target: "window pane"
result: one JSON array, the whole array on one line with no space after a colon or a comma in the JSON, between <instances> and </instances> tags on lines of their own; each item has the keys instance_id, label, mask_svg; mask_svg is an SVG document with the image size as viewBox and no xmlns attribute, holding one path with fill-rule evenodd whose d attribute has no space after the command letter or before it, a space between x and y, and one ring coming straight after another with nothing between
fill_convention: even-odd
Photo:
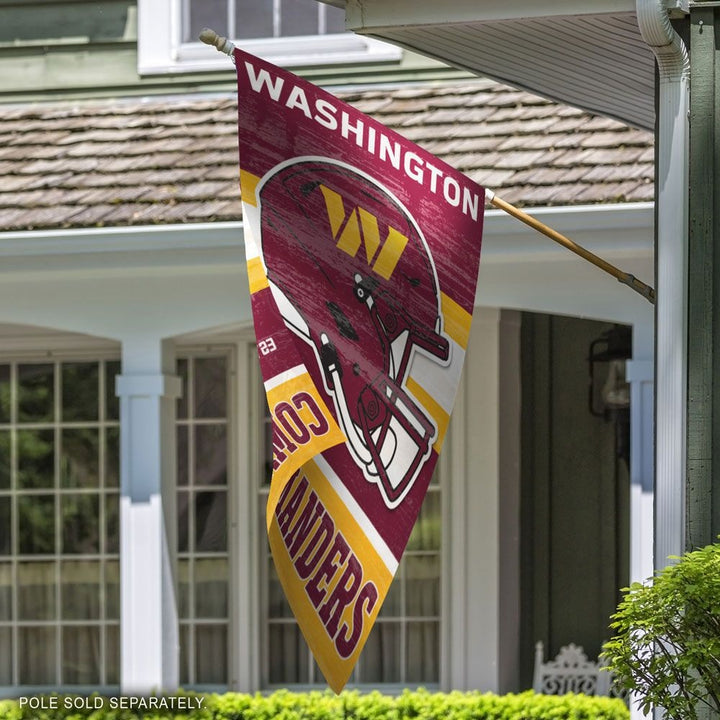
<instances>
[{"instance_id":1,"label":"window pane","mask_svg":"<svg viewBox=\"0 0 720 720\"><path fill-rule=\"evenodd\" d=\"M105 487L111 487L115 488L119 487L120 470L119 449L119 428L115 427L106 428L106 451L105 474Z\"/></svg>"},{"instance_id":2,"label":"window pane","mask_svg":"<svg viewBox=\"0 0 720 720\"><path fill-rule=\"evenodd\" d=\"M47 422L53 420L54 389L54 366L50 364L27 364L18 366L18 422Z\"/></svg>"},{"instance_id":3,"label":"window pane","mask_svg":"<svg viewBox=\"0 0 720 720\"><path fill-rule=\"evenodd\" d=\"M100 615L100 561L68 561L61 563L61 583L62 603L61 618L67 620L99 619Z\"/></svg>"},{"instance_id":4,"label":"window pane","mask_svg":"<svg viewBox=\"0 0 720 720\"><path fill-rule=\"evenodd\" d=\"M99 487L99 433L98 429L82 428L75 428L62 430L61 448L61 487Z\"/></svg>"},{"instance_id":5,"label":"window pane","mask_svg":"<svg viewBox=\"0 0 720 720\"><path fill-rule=\"evenodd\" d=\"M196 559L194 564L195 578L195 618L228 618L228 564L226 558L205 559Z\"/></svg>"},{"instance_id":6,"label":"window pane","mask_svg":"<svg viewBox=\"0 0 720 720\"><path fill-rule=\"evenodd\" d=\"M278 576L272 556L267 559L268 567L268 617L272 619L281 618L292 618L293 614L286 597Z\"/></svg>"},{"instance_id":7,"label":"window pane","mask_svg":"<svg viewBox=\"0 0 720 720\"><path fill-rule=\"evenodd\" d=\"M185 28L183 42L193 42L197 41L200 31L205 27L211 27L221 35L227 35L227 0L185 0L189 7L188 18L189 22L189 26Z\"/></svg>"},{"instance_id":8,"label":"window pane","mask_svg":"<svg viewBox=\"0 0 720 720\"><path fill-rule=\"evenodd\" d=\"M379 617L389 618L391 617L396 618L402 616L403 612L402 593L402 577L404 574L404 569L407 558L403 557L400 562L400 566L396 574L391 583L390 587L379 612Z\"/></svg>"},{"instance_id":9,"label":"window pane","mask_svg":"<svg viewBox=\"0 0 720 720\"><path fill-rule=\"evenodd\" d=\"M182 487L189 485L188 470L189 472L188 442L189 428L185 425L178 425L176 428L176 441L177 463L176 474L177 472L177 486Z\"/></svg>"},{"instance_id":10,"label":"window pane","mask_svg":"<svg viewBox=\"0 0 720 720\"><path fill-rule=\"evenodd\" d=\"M269 628L269 680L271 684L303 683L309 682L309 654L307 646L297 625L293 624L272 624Z\"/></svg>"},{"instance_id":11,"label":"window pane","mask_svg":"<svg viewBox=\"0 0 720 720\"><path fill-rule=\"evenodd\" d=\"M318 35L318 16L320 9L319 4L314 0L281 0L281 19L280 36Z\"/></svg>"},{"instance_id":12,"label":"window pane","mask_svg":"<svg viewBox=\"0 0 720 720\"><path fill-rule=\"evenodd\" d=\"M413 617L437 617L440 613L440 561L438 555L430 555L426 556L412 556L406 557L406 568L407 615Z\"/></svg>"},{"instance_id":13,"label":"window pane","mask_svg":"<svg viewBox=\"0 0 720 720\"><path fill-rule=\"evenodd\" d=\"M54 430L49 429L45 430L25 430L17 432L18 454L18 487L30 489L41 488L50 488L54 486Z\"/></svg>"},{"instance_id":14,"label":"window pane","mask_svg":"<svg viewBox=\"0 0 720 720\"><path fill-rule=\"evenodd\" d=\"M195 499L195 520L196 524L195 541L195 550L202 552L225 551L227 547L227 525L226 492L198 492Z\"/></svg>"},{"instance_id":15,"label":"window pane","mask_svg":"<svg viewBox=\"0 0 720 720\"><path fill-rule=\"evenodd\" d=\"M189 552L189 492L178 492L177 495L176 507L178 520L177 536L178 552Z\"/></svg>"},{"instance_id":16,"label":"window pane","mask_svg":"<svg viewBox=\"0 0 720 720\"><path fill-rule=\"evenodd\" d=\"M269 38L274 36L273 27L273 2L258 2L258 0L236 0L236 24L235 35L236 39L257 38Z\"/></svg>"},{"instance_id":17,"label":"window pane","mask_svg":"<svg viewBox=\"0 0 720 720\"><path fill-rule=\"evenodd\" d=\"M197 683L208 683L223 684L227 683L228 674L227 669L227 625L222 623L217 625L196 625L195 630Z\"/></svg>"},{"instance_id":18,"label":"window pane","mask_svg":"<svg viewBox=\"0 0 720 720\"><path fill-rule=\"evenodd\" d=\"M413 529L406 550L439 550L440 544L441 515L440 510L440 494L436 492L428 492L425 497L418 518Z\"/></svg>"},{"instance_id":19,"label":"window pane","mask_svg":"<svg viewBox=\"0 0 720 720\"><path fill-rule=\"evenodd\" d=\"M0 556L5 556L10 555L12 551L11 544L11 498L6 496L0 496Z\"/></svg>"},{"instance_id":20,"label":"window pane","mask_svg":"<svg viewBox=\"0 0 720 720\"><path fill-rule=\"evenodd\" d=\"M190 618L190 561L187 559L179 559L177 564L178 584L178 614L181 619L186 619Z\"/></svg>"},{"instance_id":21,"label":"window pane","mask_svg":"<svg viewBox=\"0 0 720 720\"><path fill-rule=\"evenodd\" d=\"M12 637L12 630L8 627L2 627L0 630L0 685L12 685L12 660L13 656Z\"/></svg>"},{"instance_id":22,"label":"window pane","mask_svg":"<svg viewBox=\"0 0 720 720\"><path fill-rule=\"evenodd\" d=\"M212 358L196 358L194 362L194 413L196 418L226 418L226 357L214 357Z\"/></svg>"},{"instance_id":23,"label":"window pane","mask_svg":"<svg viewBox=\"0 0 720 720\"><path fill-rule=\"evenodd\" d=\"M55 564L51 562L22 562L17 565L18 583L18 615L20 620L50 620L55 619L55 594L56 590L55 571Z\"/></svg>"},{"instance_id":24,"label":"window pane","mask_svg":"<svg viewBox=\"0 0 720 720\"><path fill-rule=\"evenodd\" d=\"M121 368L119 361L109 361L105 363L105 391L106 413L106 419L115 420L119 420L119 399L116 393L116 376L120 374Z\"/></svg>"},{"instance_id":25,"label":"window pane","mask_svg":"<svg viewBox=\"0 0 720 720\"><path fill-rule=\"evenodd\" d=\"M407 659L408 664L406 678L408 682L439 682L439 624L435 622L409 622L407 626Z\"/></svg>"},{"instance_id":26,"label":"window pane","mask_svg":"<svg viewBox=\"0 0 720 720\"><path fill-rule=\"evenodd\" d=\"M11 485L11 436L9 431L0 431L0 489L9 489Z\"/></svg>"},{"instance_id":27,"label":"window pane","mask_svg":"<svg viewBox=\"0 0 720 720\"><path fill-rule=\"evenodd\" d=\"M90 553L94 554L99 552L99 497L94 494L63 495L61 499L62 513L62 552L66 554L79 553Z\"/></svg>"},{"instance_id":28,"label":"window pane","mask_svg":"<svg viewBox=\"0 0 720 720\"><path fill-rule=\"evenodd\" d=\"M361 655L362 671L362 682L399 682L401 678L401 635L399 623L389 623L377 622L371 631Z\"/></svg>"},{"instance_id":29,"label":"window pane","mask_svg":"<svg viewBox=\"0 0 720 720\"><path fill-rule=\"evenodd\" d=\"M120 681L120 632L119 625L110 625L105 628L106 640L106 683L109 685L118 685Z\"/></svg>"},{"instance_id":30,"label":"window pane","mask_svg":"<svg viewBox=\"0 0 720 720\"><path fill-rule=\"evenodd\" d=\"M54 627L20 627L18 632L19 644L18 652L19 658L19 681L21 685L26 685L56 684L55 666L56 644L56 632Z\"/></svg>"},{"instance_id":31,"label":"window pane","mask_svg":"<svg viewBox=\"0 0 720 720\"><path fill-rule=\"evenodd\" d=\"M12 590L13 586L12 575L12 567L9 562L0 563L0 621L8 621L12 620Z\"/></svg>"},{"instance_id":32,"label":"window pane","mask_svg":"<svg viewBox=\"0 0 720 720\"><path fill-rule=\"evenodd\" d=\"M119 551L119 537L120 533L119 524L119 495L116 493L108 493L105 497L105 552L109 554L117 554Z\"/></svg>"},{"instance_id":33,"label":"window pane","mask_svg":"<svg viewBox=\"0 0 720 720\"><path fill-rule=\"evenodd\" d=\"M108 619L119 619L120 615L120 591L119 568L119 562L114 560L105 562L105 575L106 603L105 614Z\"/></svg>"},{"instance_id":34,"label":"window pane","mask_svg":"<svg viewBox=\"0 0 720 720\"><path fill-rule=\"evenodd\" d=\"M53 554L55 549L55 498L51 495L22 495L18 497L19 549L20 554Z\"/></svg>"},{"instance_id":35,"label":"window pane","mask_svg":"<svg viewBox=\"0 0 720 720\"><path fill-rule=\"evenodd\" d=\"M227 485L227 434L226 425L196 425L195 430L195 477L194 481L196 485Z\"/></svg>"},{"instance_id":36,"label":"window pane","mask_svg":"<svg viewBox=\"0 0 720 720\"><path fill-rule=\"evenodd\" d=\"M98 381L99 375L97 362L88 363L63 363L61 372L62 378L62 421L96 421L98 417Z\"/></svg>"},{"instance_id":37,"label":"window pane","mask_svg":"<svg viewBox=\"0 0 720 720\"><path fill-rule=\"evenodd\" d=\"M191 672L192 653L191 642L192 626L186 625L180 625L179 632L180 657L179 662L179 666L180 683L182 687L190 684Z\"/></svg>"},{"instance_id":38,"label":"window pane","mask_svg":"<svg viewBox=\"0 0 720 720\"><path fill-rule=\"evenodd\" d=\"M0 366L0 423L9 423L11 420L11 395L10 372L10 366L4 364Z\"/></svg>"},{"instance_id":39,"label":"window pane","mask_svg":"<svg viewBox=\"0 0 720 720\"><path fill-rule=\"evenodd\" d=\"M76 684L90 685L99 683L100 651L100 627L77 627L73 626L62 628L62 675L64 684Z\"/></svg>"},{"instance_id":40,"label":"window pane","mask_svg":"<svg viewBox=\"0 0 720 720\"><path fill-rule=\"evenodd\" d=\"M180 396L177 400L177 406L176 415L177 419L187 419L188 415L188 367L189 361L186 359L178 359L176 365L176 372L181 381L181 392Z\"/></svg>"}]
</instances>

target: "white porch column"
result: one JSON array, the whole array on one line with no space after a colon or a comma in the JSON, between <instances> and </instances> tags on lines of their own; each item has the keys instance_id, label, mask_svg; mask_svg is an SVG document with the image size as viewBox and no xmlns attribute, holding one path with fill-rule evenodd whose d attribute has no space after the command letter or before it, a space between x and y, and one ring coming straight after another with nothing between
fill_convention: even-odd
<instances>
[{"instance_id":1,"label":"white porch column","mask_svg":"<svg viewBox=\"0 0 720 720\"><path fill-rule=\"evenodd\" d=\"M466 359L450 430L443 467L448 473L446 513L448 525L449 581L445 619L448 628L444 661L443 689L478 689L484 691L504 692L516 683L518 643L519 593L519 400L519 317L517 313L491 308L476 308Z\"/></svg>"},{"instance_id":2,"label":"white porch column","mask_svg":"<svg viewBox=\"0 0 720 720\"><path fill-rule=\"evenodd\" d=\"M175 588L174 554L176 542L175 489L175 400L180 394L180 379L170 374L174 359L171 346L158 338L124 340L122 348L122 375L117 377L116 390L120 399L121 475L120 523L121 651L121 688L124 694L176 689L179 683L178 618Z\"/></svg>"},{"instance_id":3,"label":"white porch column","mask_svg":"<svg viewBox=\"0 0 720 720\"><path fill-rule=\"evenodd\" d=\"M654 513L653 509L654 461L654 364L652 359L635 359L627 362L626 378L630 385L631 401L630 411L631 443L630 492L630 582L641 581L653 575L653 537Z\"/></svg>"},{"instance_id":4,"label":"white porch column","mask_svg":"<svg viewBox=\"0 0 720 720\"><path fill-rule=\"evenodd\" d=\"M628 361L626 367L626 379L630 385L630 433L630 554L629 583L642 581L651 576L654 570L654 394L653 326L634 325L633 330L633 360ZM630 702L631 720L639 720L651 716L643 714L637 702Z\"/></svg>"}]
</instances>

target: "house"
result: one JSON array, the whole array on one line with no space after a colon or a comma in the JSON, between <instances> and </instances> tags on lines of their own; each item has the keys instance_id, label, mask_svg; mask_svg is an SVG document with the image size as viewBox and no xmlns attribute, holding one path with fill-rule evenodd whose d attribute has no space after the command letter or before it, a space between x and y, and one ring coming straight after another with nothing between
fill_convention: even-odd
<instances>
[{"instance_id":1,"label":"house","mask_svg":"<svg viewBox=\"0 0 720 720\"><path fill-rule=\"evenodd\" d=\"M391 46L340 32L343 11L307 0L299 16L271 13L271 3L251 15L240 0L209 5L171 0L38 1L0 4L0 393L0 690L4 696L46 690L145 692L153 688L257 689L322 683L282 596L264 538L268 433L252 331L237 184L234 75L226 58L192 41L202 24L250 35L246 45L321 83L599 255L652 284L654 161L652 132L452 69ZM541 638L552 653L571 640L597 655L621 586L652 571L652 488L653 308L644 298L498 211L487 210L473 331L456 409L439 468L390 594L352 682L391 690L410 685L506 691L530 686L534 642ZM633 403L612 408L602 400L602 387L615 371L627 374Z\"/></svg>"},{"instance_id":2,"label":"house","mask_svg":"<svg viewBox=\"0 0 720 720\"><path fill-rule=\"evenodd\" d=\"M716 172L711 160L715 133L714 88L711 81L719 55L713 42L717 16L705 0L601 0L591 3L573 1L551 4L522 0L511 5L493 2L475 3L454 0L446 5L423 3L411 7L403 0L321 0L346 11L346 27L364 36L383 39L481 75L488 76L656 132L657 168L656 260L658 287L656 334L655 513L657 519L654 566L659 569L687 548L714 542L719 528L717 517L705 509L713 504L713 442L711 389L713 385L708 337L714 337L709 308L714 307L708 262L711 244L717 241L713 221L716 203L711 199ZM703 188L703 193L689 193L691 168L694 188ZM690 93L691 69L695 92Z\"/></svg>"}]
</instances>

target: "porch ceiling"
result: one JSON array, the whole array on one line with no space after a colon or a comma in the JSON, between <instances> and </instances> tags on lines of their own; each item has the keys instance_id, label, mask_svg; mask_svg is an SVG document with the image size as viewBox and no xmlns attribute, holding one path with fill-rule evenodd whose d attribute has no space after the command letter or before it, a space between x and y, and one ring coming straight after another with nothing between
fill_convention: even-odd
<instances>
[{"instance_id":1,"label":"porch ceiling","mask_svg":"<svg viewBox=\"0 0 720 720\"><path fill-rule=\"evenodd\" d=\"M355 32L385 40L479 75L489 77L555 100L613 118L644 129L654 128L655 63L653 54L643 41L636 20L634 0L557 0L552 5L534 0L499 1L455 0L428 3L404 0L346 0L346 26Z\"/></svg>"}]
</instances>

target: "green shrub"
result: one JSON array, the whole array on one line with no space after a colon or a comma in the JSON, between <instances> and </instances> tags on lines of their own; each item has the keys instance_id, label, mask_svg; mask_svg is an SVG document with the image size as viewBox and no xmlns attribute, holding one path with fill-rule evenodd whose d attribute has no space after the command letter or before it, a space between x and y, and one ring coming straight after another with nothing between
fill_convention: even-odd
<instances>
[{"instance_id":1,"label":"green shrub","mask_svg":"<svg viewBox=\"0 0 720 720\"><path fill-rule=\"evenodd\" d=\"M433 693L422 690L413 692L407 691L396 697L374 692L362 694L355 691L346 691L337 696L329 692L294 693L282 690L269 695L250 695L235 693L217 695L183 694L183 698L203 699L200 709L190 710L116 707L111 698L90 697L86 707L73 708L75 695L54 695L53 708L32 709L16 700L0 701L0 720L133 720L138 717L147 720L629 720L628 710L620 700L579 695L549 696L528 692L500 696L489 693L467 692Z\"/></svg>"},{"instance_id":2,"label":"green shrub","mask_svg":"<svg viewBox=\"0 0 720 720\"><path fill-rule=\"evenodd\" d=\"M644 583L636 583L627 589L611 624L616 635L604 646L603 656L621 685L636 692L641 699L645 710L653 706L664 708L667 717L682 720L696 718L707 709L720 714L720 545L716 544L686 554L675 563Z\"/></svg>"}]
</instances>

